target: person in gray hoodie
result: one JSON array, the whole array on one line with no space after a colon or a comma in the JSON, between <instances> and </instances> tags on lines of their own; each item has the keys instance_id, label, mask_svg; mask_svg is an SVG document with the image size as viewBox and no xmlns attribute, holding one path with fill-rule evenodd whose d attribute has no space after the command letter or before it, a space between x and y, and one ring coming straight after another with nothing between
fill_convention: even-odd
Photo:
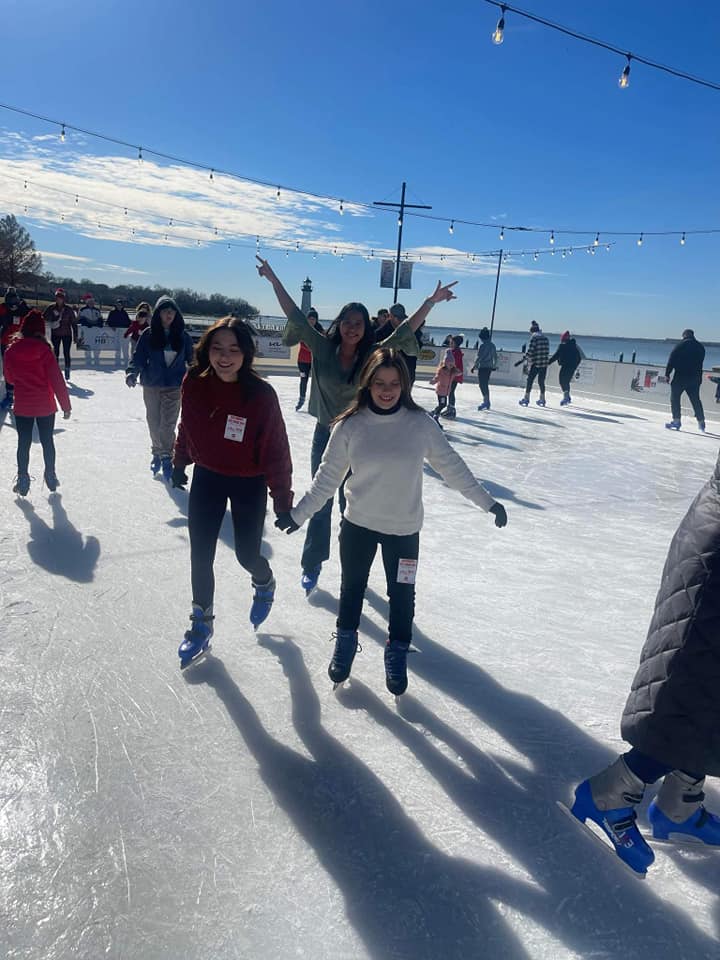
<instances>
[{"instance_id":1,"label":"person in gray hoodie","mask_svg":"<svg viewBox=\"0 0 720 960\"><path fill-rule=\"evenodd\" d=\"M491 339L490 332L486 326L479 331L480 344L476 358L470 372L477 371L479 387L481 391L483 399L482 403L478 406L478 410L489 410L491 406L489 390L489 382L491 373L497 368L497 351Z\"/></svg>"}]
</instances>

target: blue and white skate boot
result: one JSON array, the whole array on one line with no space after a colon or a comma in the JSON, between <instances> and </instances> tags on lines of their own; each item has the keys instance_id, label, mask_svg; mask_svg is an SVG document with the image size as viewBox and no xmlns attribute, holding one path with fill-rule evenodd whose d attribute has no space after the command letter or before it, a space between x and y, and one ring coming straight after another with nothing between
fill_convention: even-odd
<instances>
[{"instance_id":1,"label":"blue and white skate boot","mask_svg":"<svg viewBox=\"0 0 720 960\"><path fill-rule=\"evenodd\" d=\"M161 459L159 455L153 455L150 466L153 475L156 476L160 472L161 468Z\"/></svg>"},{"instance_id":2,"label":"blue and white skate boot","mask_svg":"<svg viewBox=\"0 0 720 960\"><path fill-rule=\"evenodd\" d=\"M30 476L27 474L19 474L16 479L15 483L12 491L20 496L27 496L30 488Z\"/></svg>"},{"instance_id":3,"label":"blue and white skate boot","mask_svg":"<svg viewBox=\"0 0 720 960\"><path fill-rule=\"evenodd\" d=\"M321 571L321 565L308 570L303 570L301 581L301 585L308 596L314 591L317 585Z\"/></svg>"},{"instance_id":4,"label":"blue and white skate boot","mask_svg":"<svg viewBox=\"0 0 720 960\"><path fill-rule=\"evenodd\" d=\"M183 641L177 651L180 658L180 666L182 670L205 655L210 648L210 639L213 634L213 622L214 618L211 606L204 610L201 606L192 603L192 612L190 616L191 628L185 633Z\"/></svg>"},{"instance_id":5,"label":"blue and white skate boot","mask_svg":"<svg viewBox=\"0 0 720 960\"><path fill-rule=\"evenodd\" d=\"M560 406L563 406L571 404L571 398L569 393L564 393L562 400L560 402Z\"/></svg>"},{"instance_id":6,"label":"blue and white skate boot","mask_svg":"<svg viewBox=\"0 0 720 960\"><path fill-rule=\"evenodd\" d=\"M386 678L386 684L388 691L396 696L402 695L407 689L408 684L407 671L407 656L409 648L409 644L388 641L385 646L384 659Z\"/></svg>"},{"instance_id":7,"label":"blue and white skate boot","mask_svg":"<svg viewBox=\"0 0 720 960\"><path fill-rule=\"evenodd\" d=\"M529 398L526 394L519 402L519 405L526 407L529 405Z\"/></svg>"},{"instance_id":8,"label":"blue and white skate boot","mask_svg":"<svg viewBox=\"0 0 720 960\"><path fill-rule=\"evenodd\" d=\"M608 769L581 783L575 791L575 802L570 812L582 823L591 820L600 827L611 842L619 858L638 875L645 876L647 868L654 862L654 854L642 836L636 824L636 806L642 801L645 784L630 771L623 757L619 757Z\"/></svg>"},{"instance_id":9,"label":"blue and white skate boot","mask_svg":"<svg viewBox=\"0 0 720 960\"><path fill-rule=\"evenodd\" d=\"M489 401L484 401L477 407L478 411L487 410L491 409L491 405Z\"/></svg>"},{"instance_id":10,"label":"blue and white skate boot","mask_svg":"<svg viewBox=\"0 0 720 960\"><path fill-rule=\"evenodd\" d=\"M673 419L669 422L665 424L666 429L672 430L673 429L679 431L681 428L681 421Z\"/></svg>"},{"instance_id":11,"label":"blue and white skate boot","mask_svg":"<svg viewBox=\"0 0 720 960\"><path fill-rule=\"evenodd\" d=\"M338 628L337 632L330 638L335 640L334 652L328 667L328 675L336 687L348 679L356 653L361 649L358 642L358 635L357 631Z\"/></svg>"},{"instance_id":12,"label":"blue and white skate boot","mask_svg":"<svg viewBox=\"0 0 720 960\"><path fill-rule=\"evenodd\" d=\"M161 466L163 478L165 482L171 483L173 466L171 457L167 456L161 458Z\"/></svg>"},{"instance_id":13,"label":"blue and white skate boot","mask_svg":"<svg viewBox=\"0 0 720 960\"><path fill-rule=\"evenodd\" d=\"M702 843L710 845L720 845L720 818L706 810L703 804L704 796L704 778L697 780L680 771L674 771L666 775L658 795L651 803L648 809L648 818L652 827L653 837L659 840L677 840Z\"/></svg>"},{"instance_id":14,"label":"blue and white skate boot","mask_svg":"<svg viewBox=\"0 0 720 960\"><path fill-rule=\"evenodd\" d=\"M250 621L255 630L266 620L269 614L274 600L276 585L275 579L271 577L270 581L263 585L252 582L254 592L253 601L249 616Z\"/></svg>"},{"instance_id":15,"label":"blue and white skate boot","mask_svg":"<svg viewBox=\"0 0 720 960\"><path fill-rule=\"evenodd\" d=\"M544 396L542 396L536 401L536 405L540 407L545 407L546 405L546 401Z\"/></svg>"}]
</instances>

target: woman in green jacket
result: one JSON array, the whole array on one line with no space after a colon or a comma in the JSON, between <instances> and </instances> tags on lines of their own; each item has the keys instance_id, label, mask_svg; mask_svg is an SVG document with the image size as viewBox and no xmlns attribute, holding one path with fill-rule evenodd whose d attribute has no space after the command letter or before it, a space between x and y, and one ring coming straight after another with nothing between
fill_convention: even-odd
<instances>
[{"instance_id":1,"label":"woman in green jacket","mask_svg":"<svg viewBox=\"0 0 720 960\"><path fill-rule=\"evenodd\" d=\"M412 316L398 326L390 336L379 344L375 344L372 326L367 308L360 302L350 302L342 308L326 334L321 334L312 326L284 288L267 261L257 256L259 274L271 283L281 308L288 320L283 335L283 343L291 346L304 341L313 353L311 389L308 411L317 419L311 450L311 469L313 477L318 469L330 435L331 423L354 401L360 372L370 352L377 347L393 347L413 356L417 356L418 348L415 332L425 321L432 307L437 303L456 298L453 289L457 281L442 286L439 281L435 290ZM312 519L308 526L301 562L302 570L301 585L308 595L316 587L322 563L329 558L330 546L332 499ZM344 507L344 496L340 490L341 512Z\"/></svg>"}]
</instances>

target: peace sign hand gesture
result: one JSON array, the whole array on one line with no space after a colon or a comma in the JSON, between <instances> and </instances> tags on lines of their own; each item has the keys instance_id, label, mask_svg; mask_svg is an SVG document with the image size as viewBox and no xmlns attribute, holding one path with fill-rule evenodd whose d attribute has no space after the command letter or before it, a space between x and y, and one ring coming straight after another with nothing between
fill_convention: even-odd
<instances>
[{"instance_id":1,"label":"peace sign hand gesture","mask_svg":"<svg viewBox=\"0 0 720 960\"><path fill-rule=\"evenodd\" d=\"M457 283L459 281L454 281L443 286L439 280L438 282L435 291L428 299L431 303L437 303L449 300L456 299L456 295L452 289Z\"/></svg>"}]
</instances>

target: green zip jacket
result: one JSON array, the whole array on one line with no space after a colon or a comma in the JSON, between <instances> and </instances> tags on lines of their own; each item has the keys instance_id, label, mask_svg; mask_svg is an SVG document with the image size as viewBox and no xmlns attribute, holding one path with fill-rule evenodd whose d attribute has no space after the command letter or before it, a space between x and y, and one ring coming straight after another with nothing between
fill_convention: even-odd
<instances>
[{"instance_id":1,"label":"green zip jacket","mask_svg":"<svg viewBox=\"0 0 720 960\"><path fill-rule=\"evenodd\" d=\"M283 333L283 342L290 347L302 341L312 350L312 372L310 397L308 409L321 425L328 426L354 400L357 390L357 383L362 366L358 366L350 380L350 371L341 368L337 347L311 325L297 307L289 318ZM392 347L412 356L418 356L419 349L415 335L406 319L388 338L375 345L375 347Z\"/></svg>"}]
</instances>

